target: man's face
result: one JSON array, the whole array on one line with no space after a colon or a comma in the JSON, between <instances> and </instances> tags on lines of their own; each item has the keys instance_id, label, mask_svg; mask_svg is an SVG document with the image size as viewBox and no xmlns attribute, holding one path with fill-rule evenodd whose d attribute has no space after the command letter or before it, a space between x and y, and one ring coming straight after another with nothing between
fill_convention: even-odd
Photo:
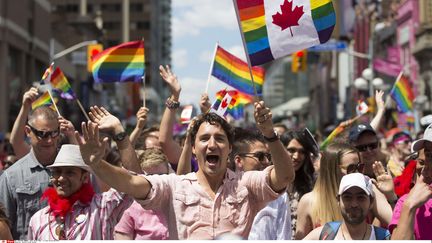
<instances>
[{"instance_id":1,"label":"man's face","mask_svg":"<svg viewBox=\"0 0 432 243\"><path fill-rule=\"evenodd\" d=\"M370 198L361 188L357 187L352 187L344 192L339 198L339 204L341 211L341 213L346 223L353 225L357 225L365 221L369 211L372 207Z\"/></svg>"},{"instance_id":2,"label":"man's face","mask_svg":"<svg viewBox=\"0 0 432 243\"><path fill-rule=\"evenodd\" d=\"M359 172L359 173L363 173L364 165L360 160L360 159L357 153L353 152L353 153L344 154L341 158L340 165L339 165L342 176L352 173Z\"/></svg>"},{"instance_id":3,"label":"man's face","mask_svg":"<svg viewBox=\"0 0 432 243\"><path fill-rule=\"evenodd\" d=\"M59 124L57 120L47 120L40 116L33 120L33 124L27 125L25 129L27 136L29 136L31 145L37 157L55 157L60 137Z\"/></svg>"},{"instance_id":4,"label":"man's face","mask_svg":"<svg viewBox=\"0 0 432 243\"><path fill-rule=\"evenodd\" d=\"M399 154L404 156L404 157L408 156L411 152L411 140L408 138L404 139L402 139L395 142L394 145L395 148Z\"/></svg>"},{"instance_id":5,"label":"man's face","mask_svg":"<svg viewBox=\"0 0 432 243\"><path fill-rule=\"evenodd\" d=\"M432 142L426 141L424 143L424 153L425 155L424 166L421 172L424 178L424 182L427 184L431 184L432 182Z\"/></svg>"},{"instance_id":6,"label":"man's face","mask_svg":"<svg viewBox=\"0 0 432 243\"><path fill-rule=\"evenodd\" d=\"M364 132L364 133L360 135L356 143L355 142L355 147L359 150L362 160L365 164L366 166L366 170L368 170L368 166L370 166L370 170L371 169L373 162L377 160L378 158L379 147L379 143L378 139L375 134L374 134L370 132Z\"/></svg>"},{"instance_id":7,"label":"man's face","mask_svg":"<svg viewBox=\"0 0 432 243\"><path fill-rule=\"evenodd\" d=\"M68 197L79 190L84 183L88 182L89 174L85 171L77 167L56 167L52 169L52 182L57 193L60 197Z\"/></svg>"},{"instance_id":8,"label":"man's face","mask_svg":"<svg viewBox=\"0 0 432 243\"><path fill-rule=\"evenodd\" d=\"M260 171L264 169L269 165L271 164L271 160L269 160L269 151L265 144L259 141L254 142L248 146L248 151L245 151L236 156L235 158L237 166L240 167L244 171L251 171L253 170Z\"/></svg>"},{"instance_id":9,"label":"man's face","mask_svg":"<svg viewBox=\"0 0 432 243\"><path fill-rule=\"evenodd\" d=\"M231 151L231 146L228 139L227 135L223 129L218 123L213 125L207 122L203 122L200 126L196 134L195 141L193 148L193 152L196 156L199 166L199 170L203 172L205 175L213 177L223 176L225 174L227 166L227 160L228 156Z\"/></svg>"}]
</instances>

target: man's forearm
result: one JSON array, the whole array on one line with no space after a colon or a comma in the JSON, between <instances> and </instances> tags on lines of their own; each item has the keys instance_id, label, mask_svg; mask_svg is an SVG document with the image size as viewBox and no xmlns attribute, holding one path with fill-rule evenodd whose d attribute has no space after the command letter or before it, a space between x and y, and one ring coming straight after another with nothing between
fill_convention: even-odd
<instances>
[{"instance_id":1,"label":"man's forearm","mask_svg":"<svg viewBox=\"0 0 432 243\"><path fill-rule=\"evenodd\" d=\"M391 237L391 240L412 240L414 239L413 234L414 236L414 220L416 209L409 206L409 204L406 200L403 205L403 206L399 220L396 228L395 228Z\"/></svg>"},{"instance_id":2,"label":"man's forearm","mask_svg":"<svg viewBox=\"0 0 432 243\"><path fill-rule=\"evenodd\" d=\"M116 142L120 155L123 166L128 170L132 171L136 173L141 174L142 172L136 153L127 135L122 141Z\"/></svg>"},{"instance_id":3,"label":"man's forearm","mask_svg":"<svg viewBox=\"0 0 432 243\"><path fill-rule=\"evenodd\" d=\"M23 105L21 108L19 113L12 128L10 141L14 150L15 154L17 157L17 159L20 159L30 151L30 147L25 141L25 127L27 119L27 115L29 114L31 108Z\"/></svg>"},{"instance_id":4,"label":"man's forearm","mask_svg":"<svg viewBox=\"0 0 432 243\"><path fill-rule=\"evenodd\" d=\"M276 191L279 191L285 188L290 183L294 180L294 176L295 176L292 162L290 157L287 151L281 142L278 140L274 142L269 142L268 145L270 152L272 156L272 161L274 165L274 173L275 177L271 179L272 181L272 185L276 188L272 188Z\"/></svg>"}]
</instances>

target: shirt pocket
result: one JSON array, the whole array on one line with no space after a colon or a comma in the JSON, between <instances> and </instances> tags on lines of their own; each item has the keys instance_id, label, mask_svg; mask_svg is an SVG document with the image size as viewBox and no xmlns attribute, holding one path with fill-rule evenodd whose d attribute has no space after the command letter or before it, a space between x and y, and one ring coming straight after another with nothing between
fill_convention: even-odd
<instances>
[{"instance_id":1,"label":"shirt pocket","mask_svg":"<svg viewBox=\"0 0 432 243\"><path fill-rule=\"evenodd\" d=\"M226 218L235 226L243 225L246 221L250 214L249 195L249 193L247 189L242 189L244 190L238 191L236 195L228 195L226 199L226 201L228 208L228 214Z\"/></svg>"},{"instance_id":2,"label":"shirt pocket","mask_svg":"<svg viewBox=\"0 0 432 243\"><path fill-rule=\"evenodd\" d=\"M175 193L174 195L175 203L175 207L180 210L176 210L177 216L180 222L185 225L189 226L196 222L198 222L200 218L200 198L195 196L188 195L180 193Z\"/></svg>"},{"instance_id":3,"label":"shirt pocket","mask_svg":"<svg viewBox=\"0 0 432 243\"><path fill-rule=\"evenodd\" d=\"M41 194L41 190L40 186L36 186L30 184L20 185L20 186L16 188L17 198L17 225L23 226L24 229L27 229L29 221L32 215L36 213L41 207L40 200Z\"/></svg>"}]
</instances>

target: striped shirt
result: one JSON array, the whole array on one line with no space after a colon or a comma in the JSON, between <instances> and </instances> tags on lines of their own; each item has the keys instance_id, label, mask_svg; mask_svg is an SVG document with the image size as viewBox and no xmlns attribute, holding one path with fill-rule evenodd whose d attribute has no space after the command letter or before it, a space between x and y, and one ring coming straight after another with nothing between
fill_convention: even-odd
<instances>
[{"instance_id":1,"label":"striped shirt","mask_svg":"<svg viewBox=\"0 0 432 243\"><path fill-rule=\"evenodd\" d=\"M125 194L120 193L113 189L101 194L95 194L90 204L85 205L78 201L73 206L71 212L66 215L64 224L65 236L67 240L113 240L113 235L114 227L120 219L123 213L132 203L133 199ZM56 232L57 227L60 227L60 223L56 219L51 212L48 206L38 211L30 220L28 232L28 240L58 240L58 236Z\"/></svg>"}]
</instances>

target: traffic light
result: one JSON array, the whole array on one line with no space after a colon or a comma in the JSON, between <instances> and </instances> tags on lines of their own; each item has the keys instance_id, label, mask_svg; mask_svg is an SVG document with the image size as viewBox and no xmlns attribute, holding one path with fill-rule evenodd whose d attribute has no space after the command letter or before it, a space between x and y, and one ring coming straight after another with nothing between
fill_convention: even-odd
<instances>
[{"instance_id":1,"label":"traffic light","mask_svg":"<svg viewBox=\"0 0 432 243\"><path fill-rule=\"evenodd\" d=\"M91 58L99 53L103 50L103 46L100 44L91 44L93 45L88 45L87 52L87 68L90 73L92 71L92 67L93 63Z\"/></svg>"},{"instance_id":2,"label":"traffic light","mask_svg":"<svg viewBox=\"0 0 432 243\"><path fill-rule=\"evenodd\" d=\"M298 51L292 54L292 71L293 73L302 72L306 71L307 65L307 54L306 50L301 50L303 51Z\"/></svg>"}]
</instances>

